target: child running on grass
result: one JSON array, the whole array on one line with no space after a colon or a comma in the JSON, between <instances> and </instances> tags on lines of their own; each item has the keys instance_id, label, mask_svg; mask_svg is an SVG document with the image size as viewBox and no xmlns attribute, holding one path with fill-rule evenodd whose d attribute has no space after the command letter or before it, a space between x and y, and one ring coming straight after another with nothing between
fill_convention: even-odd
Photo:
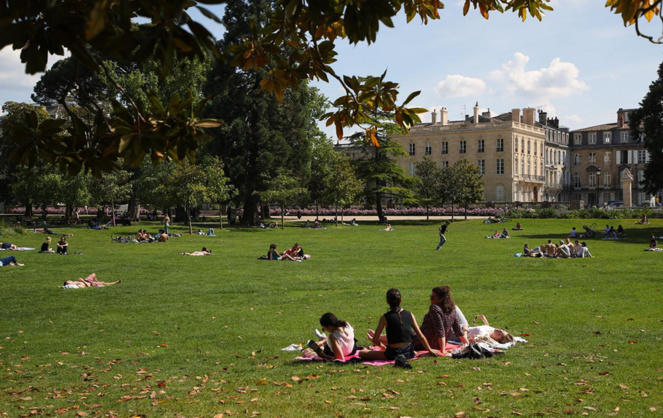
<instances>
[{"instance_id":1,"label":"child running on grass","mask_svg":"<svg viewBox=\"0 0 663 418\"><path fill-rule=\"evenodd\" d=\"M372 341L375 346L380 346L380 336L382 331L386 329L387 339L388 344L385 351L362 350L359 354L362 359L367 360L396 360L395 366L410 368L412 367L406 361L416 356L412 344L412 331L414 331L425 348L431 354L437 356L442 356L439 350L435 350L431 348L426 338L418 327L416 319L412 313L406 310L401 307L401 292L397 289L393 288L388 290L386 296L387 302L390 308L388 312L381 316L376 329L372 337Z\"/></svg>"},{"instance_id":2,"label":"child running on grass","mask_svg":"<svg viewBox=\"0 0 663 418\"><path fill-rule=\"evenodd\" d=\"M316 353L319 356L330 361L334 359L344 361L346 357L354 354L357 350L355 335L353 327L346 321L338 319L333 313L324 313L319 320L323 330L329 334L329 337L320 339L317 343L311 340L308 344Z\"/></svg>"}]
</instances>

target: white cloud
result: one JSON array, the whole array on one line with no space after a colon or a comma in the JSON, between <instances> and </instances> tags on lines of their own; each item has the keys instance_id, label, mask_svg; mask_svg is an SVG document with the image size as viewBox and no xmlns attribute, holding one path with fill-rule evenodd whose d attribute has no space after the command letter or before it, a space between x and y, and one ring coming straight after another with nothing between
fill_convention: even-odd
<instances>
[{"instance_id":1,"label":"white cloud","mask_svg":"<svg viewBox=\"0 0 663 418\"><path fill-rule=\"evenodd\" d=\"M440 81L435 89L436 93L446 98L463 97L477 97L486 91L487 86L485 82L479 78L475 78L458 75L448 75L444 80Z\"/></svg>"},{"instance_id":2,"label":"white cloud","mask_svg":"<svg viewBox=\"0 0 663 418\"><path fill-rule=\"evenodd\" d=\"M39 79L41 75L31 75L25 74L25 67L20 60L20 50L12 50L10 46L0 50L0 88L3 90L18 90L28 88L31 90L34 85Z\"/></svg>"},{"instance_id":3,"label":"white cloud","mask_svg":"<svg viewBox=\"0 0 663 418\"><path fill-rule=\"evenodd\" d=\"M556 98L566 97L577 94L589 89L588 85L579 80L579 71L573 63L563 61L559 58L554 58L548 67L530 71L526 67L530 58L522 53L518 52L514 54L514 59L502 65L501 69L493 71L489 74L489 79L503 82L505 91L513 96L543 102Z\"/></svg>"},{"instance_id":4,"label":"white cloud","mask_svg":"<svg viewBox=\"0 0 663 418\"><path fill-rule=\"evenodd\" d=\"M574 114L570 114L572 115L565 115L564 118L565 121L571 123L578 125L583 121L583 118L581 116Z\"/></svg>"}]
</instances>

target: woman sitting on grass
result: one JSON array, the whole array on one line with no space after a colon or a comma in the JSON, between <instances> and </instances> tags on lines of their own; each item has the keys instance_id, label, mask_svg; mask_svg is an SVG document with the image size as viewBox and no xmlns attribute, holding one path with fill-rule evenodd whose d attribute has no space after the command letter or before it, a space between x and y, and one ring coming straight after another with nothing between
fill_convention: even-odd
<instances>
[{"instance_id":1,"label":"woman sitting on grass","mask_svg":"<svg viewBox=\"0 0 663 418\"><path fill-rule=\"evenodd\" d=\"M202 250L200 251L196 251L189 253L185 252L181 254L183 255L188 256L203 256L212 255L212 251L206 248L207 247L202 247Z\"/></svg>"},{"instance_id":2,"label":"woman sitting on grass","mask_svg":"<svg viewBox=\"0 0 663 418\"><path fill-rule=\"evenodd\" d=\"M523 230L522 226L520 222L517 222L516 227L512 228L512 230L519 230L517 231Z\"/></svg>"},{"instance_id":3,"label":"woman sitting on grass","mask_svg":"<svg viewBox=\"0 0 663 418\"><path fill-rule=\"evenodd\" d=\"M88 287L103 287L118 284L123 281L119 280L114 282L104 282L98 281L95 272L84 278L79 278L76 280L68 280L63 283L63 288L68 289L72 289Z\"/></svg>"},{"instance_id":4,"label":"woman sitting on grass","mask_svg":"<svg viewBox=\"0 0 663 418\"><path fill-rule=\"evenodd\" d=\"M424 317L421 327L421 331L432 348L440 350L441 354L446 354L446 341L455 340L453 336L457 337L462 343L467 344L467 339L464 332L462 331L455 304L451 296L451 289L447 286L439 286L432 289L429 311ZM415 336L413 343L414 349L418 351L425 349L425 346L420 339Z\"/></svg>"},{"instance_id":5,"label":"woman sitting on grass","mask_svg":"<svg viewBox=\"0 0 663 418\"><path fill-rule=\"evenodd\" d=\"M268 254L267 256L268 260L272 260L279 261L283 260L296 261L300 261L302 260L298 260L285 252L281 255L277 250L277 245L275 244L271 244L269 248Z\"/></svg>"},{"instance_id":6,"label":"woman sitting on grass","mask_svg":"<svg viewBox=\"0 0 663 418\"><path fill-rule=\"evenodd\" d=\"M324 313L319 320L323 330L329 334L329 337L320 339L317 343L311 340L308 345L314 350L319 357L329 360L334 359L344 361L347 356L353 355L357 351L356 340L354 334L354 329L348 322L339 319L332 313Z\"/></svg>"},{"instance_id":7,"label":"woman sitting on grass","mask_svg":"<svg viewBox=\"0 0 663 418\"><path fill-rule=\"evenodd\" d=\"M54 250L50 247L51 241L51 236L47 237L45 241L42 245L40 249L39 253L54 253Z\"/></svg>"},{"instance_id":8,"label":"woman sitting on grass","mask_svg":"<svg viewBox=\"0 0 663 418\"><path fill-rule=\"evenodd\" d=\"M393 288L388 290L386 295L387 303L390 307L389 311L380 317L376 330L373 332L369 329L369 336L372 332L372 341L375 346L382 346L380 339L383 330L386 330L387 338L386 350L374 351L369 349L360 351L359 356L365 360L396 360L396 365L402 367L411 368L407 360L413 358L415 354L412 342L412 331L414 330L424 348L431 354L437 356L442 356L441 352L432 348L418 326L416 319L412 313L401 308L401 292L397 289Z\"/></svg>"}]
</instances>

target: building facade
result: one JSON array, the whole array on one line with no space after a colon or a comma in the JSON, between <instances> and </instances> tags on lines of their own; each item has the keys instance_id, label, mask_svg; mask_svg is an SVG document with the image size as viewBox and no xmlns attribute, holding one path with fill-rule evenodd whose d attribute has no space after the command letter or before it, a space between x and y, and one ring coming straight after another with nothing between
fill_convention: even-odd
<instances>
[{"instance_id":1,"label":"building facade","mask_svg":"<svg viewBox=\"0 0 663 418\"><path fill-rule=\"evenodd\" d=\"M611 201L629 201L628 197L624 196L621 178L627 168L633 178L630 200L634 206L647 203L650 197L644 190L643 184L645 164L649 161L649 155L641 138L633 138L628 123L628 114L630 110L618 109L616 122L571 131L571 189L572 199L584 201L591 206L601 206Z\"/></svg>"},{"instance_id":2,"label":"building facade","mask_svg":"<svg viewBox=\"0 0 663 418\"><path fill-rule=\"evenodd\" d=\"M535 202L543 200L545 185L545 152L546 130L535 121L535 108L520 109L515 109L511 112L493 117L489 111L479 114L478 102L474 107L474 115L461 121L449 121L447 109L441 108L439 123L437 119L437 112L433 112L431 123L417 125L411 128L409 135L397 136L391 138L402 145L408 156L397 160L399 164L411 174L415 175L415 164L427 157L442 167L447 167L464 158L480 167L484 181L484 200L502 202Z\"/></svg>"}]
</instances>

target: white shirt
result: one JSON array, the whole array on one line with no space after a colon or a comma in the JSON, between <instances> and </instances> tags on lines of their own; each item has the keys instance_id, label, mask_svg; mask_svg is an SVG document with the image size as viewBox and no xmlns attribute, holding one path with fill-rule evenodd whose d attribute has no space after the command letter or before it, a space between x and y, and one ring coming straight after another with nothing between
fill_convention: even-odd
<instances>
[{"instance_id":1,"label":"white shirt","mask_svg":"<svg viewBox=\"0 0 663 418\"><path fill-rule=\"evenodd\" d=\"M349 355L352 351L355 345L355 340L354 331L353 327L349 323L341 330L336 330L331 334L336 340L339 345L344 356Z\"/></svg>"},{"instance_id":2,"label":"white shirt","mask_svg":"<svg viewBox=\"0 0 663 418\"><path fill-rule=\"evenodd\" d=\"M486 336L490 337L493 332L494 332L495 328L487 325L471 327L468 330L468 339L476 338L482 336Z\"/></svg>"}]
</instances>

